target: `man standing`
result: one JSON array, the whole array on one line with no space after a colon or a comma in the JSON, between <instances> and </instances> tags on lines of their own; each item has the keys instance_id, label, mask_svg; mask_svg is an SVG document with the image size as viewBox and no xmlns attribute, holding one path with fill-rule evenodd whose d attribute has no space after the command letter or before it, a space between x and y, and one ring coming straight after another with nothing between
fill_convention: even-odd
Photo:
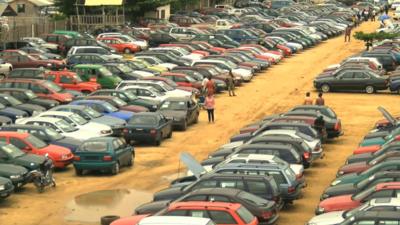
<instances>
[{"instance_id":1,"label":"man standing","mask_svg":"<svg viewBox=\"0 0 400 225\"><path fill-rule=\"evenodd\" d=\"M312 105L313 103L313 101L310 95L310 92L307 92L306 95L306 97L305 97L303 105Z\"/></svg>"},{"instance_id":2,"label":"man standing","mask_svg":"<svg viewBox=\"0 0 400 225\"><path fill-rule=\"evenodd\" d=\"M315 105L317 105L321 106L325 105L324 98L322 97L323 95L324 94L320 92L318 95L318 97L315 101Z\"/></svg>"},{"instance_id":3,"label":"man standing","mask_svg":"<svg viewBox=\"0 0 400 225\"><path fill-rule=\"evenodd\" d=\"M345 43L346 41L350 42L350 39L352 27L351 26L347 26L349 27L346 27L345 34Z\"/></svg>"},{"instance_id":4,"label":"man standing","mask_svg":"<svg viewBox=\"0 0 400 225\"><path fill-rule=\"evenodd\" d=\"M235 92L234 91L235 87L234 82L234 76L231 70L230 72L227 79L227 84L228 88L229 96L236 96Z\"/></svg>"}]
</instances>

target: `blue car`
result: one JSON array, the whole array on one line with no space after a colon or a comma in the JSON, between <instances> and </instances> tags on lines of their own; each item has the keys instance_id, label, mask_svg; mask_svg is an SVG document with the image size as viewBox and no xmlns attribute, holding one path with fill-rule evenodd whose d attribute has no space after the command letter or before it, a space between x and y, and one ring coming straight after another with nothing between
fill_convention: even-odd
<instances>
[{"instance_id":1,"label":"blue car","mask_svg":"<svg viewBox=\"0 0 400 225\"><path fill-rule=\"evenodd\" d=\"M29 116L27 112L11 107L7 107L0 103L0 115L3 116L10 118L14 123L16 119L21 119L19 118L27 117Z\"/></svg>"},{"instance_id":2,"label":"blue car","mask_svg":"<svg viewBox=\"0 0 400 225\"><path fill-rule=\"evenodd\" d=\"M222 29L217 31L217 34L222 34L226 35L232 39L240 43L257 44L261 43L259 37L252 35L251 33L244 29Z\"/></svg>"},{"instance_id":3,"label":"blue car","mask_svg":"<svg viewBox=\"0 0 400 225\"><path fill-rule=\"evenodd\" d=\"M116 108L107 102L98 100L77 100L79 101L74 101L69 104L74 105L83 105L88 106L92 108L98 112L104 115L110 116L125 120L125 121L129 121L132 117L134 113L128 111L120 110Z\"/></svg>"},{"instance_id":4,"label":"blue car","mask_svg":"<svg viewBox=\"0 0 400 225\"><path fill-rule=\"evenodd\" d=\"M395 92L400 94L400 76L390 76L389 79L389 88L391 92Z\"/></svg>"}]
</instances>

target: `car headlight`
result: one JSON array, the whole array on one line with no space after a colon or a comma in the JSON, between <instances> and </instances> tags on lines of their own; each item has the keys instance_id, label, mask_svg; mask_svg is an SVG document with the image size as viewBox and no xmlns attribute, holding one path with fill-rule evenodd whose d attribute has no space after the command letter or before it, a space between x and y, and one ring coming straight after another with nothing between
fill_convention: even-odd
<instances>
[{"instance_id":1,"label":"car headlight","mask_svg":"<svg viewBox=\"0 0 400 225\"><path fill-rule=\"evenodd\" d=\"M340 171L339 170L338 175L342 175L346 172L343 171Z\"/></svg>"},{"instance_id":2,"label":"car headlight","mask_svg":"<svg viewBox=\"0 0 400 225\"><path fill-rule=\"evenodd\" d=\"M340 182L341 184L341 180L336 180L332 182L331 185L331 186L335 186L339 184Z\"/></svg>"},{"instance_id":3,"label":"car headlight","mask_svg":"<svg viewBox=\"0 0 400 225\"><path fill-rule=\"evenodd\" d=\"M151 106L153 109L157 109L159 107L157 105L153 105Z\"/></svg>"},{"instance_id":4,"label":"car headlight","mask_svg":"<svg viewBox=\"0 0 400 225\"><path fill-rule=\"evenodd\" d=\"M16 115L16 118L19 119L25 117L22 115Z\"/></svg>"},{"instance_id":5,"label":"car headlight","mask_svg":"<svg viewBox=\"0 0 400 225\"><path fill-rule=\"evenodd\" d=\"M0 191L5 190L5 185L0 185Z\"/></svg>"},{"instance_id":6,"label":"car headlight","mask_svg":"<svg viewBox=\"0 0 400 225\"><path fill-rule=\"evenodd\" d=\"M175 118L174 116L173 120L176 121L182 121L184 119L182 118Z\"/></svg>"},{"instance_id":7,"label":"car headlight","mask_svg":"<svg viewBox=\"0 0 400 225\"><path fill-rule=\"evenodd\" d=\"M48 63L47 66L50 67L53 65L50 63Z\"/></svg>"},{"instance_id":8,"label":"car headlight","mask_svg":"<svg viewBox=\"0 0 400 225\"><path fill-rule=\"evenodd\" d=\"M331 197L327 194L325 192L322 196L322 199L325 199Z\"/></svg>"},{"instance_id":9,"label":"car headlight","mask_svg":"<svg viewBox=\"0 0 400 225\"><path fill-rule=\"evenodd\" d=\"M66 98L65 101L72 101L72 98Z\"/></svg>"},{"instance_id":10,"label":"car headlight","mask_svg":"<svg viewBox=\"0 0 400 225\"><path fill-rule=\"evenodd\" d=\"M61 160L67 160L68 159L68 155L67 154L63 154L61 157Z\"/></svg>"},{"instance_id":11,"label":"car headlight","mask_svg":"<svg viewBox=\"0 0 400 225\"><path fill-rule=\"evenodd\" d=\"M20 179L21 177L21 175L12 175L11 174L10 179Z\"/></svg>"},{"instance_id":12,"label":"car headlight","mask_svg":"<svg viewBox=\"0 0 400 225\"><path fill-rule=\"evenodd\" d=\"M107 134L112 132L109 130L103 130L102 129L101 134Z\"/></svg>"}]
</instances>

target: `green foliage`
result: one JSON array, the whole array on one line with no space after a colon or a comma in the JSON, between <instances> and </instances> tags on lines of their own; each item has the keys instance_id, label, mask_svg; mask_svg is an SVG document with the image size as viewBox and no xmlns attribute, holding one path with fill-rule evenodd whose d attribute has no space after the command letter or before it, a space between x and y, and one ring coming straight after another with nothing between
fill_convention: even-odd
<instances>
[{"instance_id":1,"label":"green foliage","mask_svg":"<svg viewBox=\"0 0 400 225\"><path fill-rule=\"evenodd\" d=\"M389 39L393 39L400 36L400 34L396 33L373 32L374 33L371 33L357 32L353 35L355 39L361 40L366 42L370 42L375 41Z\"/></svg>"},{"instance_id":2,"label":"green foliage","mask_svg":"<svg viewBox=\"0 0 400 225\"><path fill-rule=\"evenodd\" d=\"M63 14L68 16L71 15L75 14L75 6L76 0L55 0L54 3L55 6L59 8L59 9Z\"/></svg>"}]
</instances>

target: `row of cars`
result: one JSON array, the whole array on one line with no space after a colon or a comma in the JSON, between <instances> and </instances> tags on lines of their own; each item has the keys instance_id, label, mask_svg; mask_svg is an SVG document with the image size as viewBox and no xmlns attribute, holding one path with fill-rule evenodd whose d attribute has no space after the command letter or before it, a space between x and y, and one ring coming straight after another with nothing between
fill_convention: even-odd
<instances>
[{"instance_id":1,"label":"row of cars","mask_svg":"<svg viewBox=\"0 0 400 225\"><path fill-rule=\"evenodd\" d=\"M372 130L366 135L352 155L348 157L345 164L338 170L336 179L333 180L330 187L326 188L321 197L321 201L316 210L316 216L310 220L307 224L311 225L348 224L387 224L391 223L396 224L399 220L397 211L400 203L398 196L400 185L399 180L400 176L399 169L399 150L397 120L387 111L383 107L378 107L386 119L377 122Z\"/></svg>"},{"instance_id":2,"label":"row of cars","mask_svg":"<svg viewBox=\"0 0 400 225\"><path fill-rule=\"evenodd\" d=\"M399 42L395 40L386 40L373 48L369 51L365 51L359 54L350 57L346 59L339 64L330 66L317 76L314 82L314 87L318 90L324 92L342 91L347 92L358 92L375 93L376 91L387 90L394 93L400 93L400 83L398 67L400 60L400 55Z\"/></svg>"},{"instance_id":3,"label":"row of cars","mask_svg":"<svg viewBox=\"0 0 400 225\"><path fill-rule=\"evenodd\" d=\"M214 152L209 154L208 158L199 163L188 153L181 153L181 160L188 168L188 176L182 177L171 182L170 187L155 193L152 202L141 205L134 210L134 216L113 221L112 225L140 224L148 218L163 216L185 216L209 218L217 224L275 224L279 217L279 211L287 204L292 204L302 196L301 191L306 185L304 170L312 166L312 162L323 157L322 143L327 140L339 137L342 133L340 120L331 108L325 106L299 105L285 113L268 116L257 122L248 125L240 130L241 134L232 136L231 142L222 146ZM320 118L327 123L319 123Z\"/></svg>"}]
</instances>

